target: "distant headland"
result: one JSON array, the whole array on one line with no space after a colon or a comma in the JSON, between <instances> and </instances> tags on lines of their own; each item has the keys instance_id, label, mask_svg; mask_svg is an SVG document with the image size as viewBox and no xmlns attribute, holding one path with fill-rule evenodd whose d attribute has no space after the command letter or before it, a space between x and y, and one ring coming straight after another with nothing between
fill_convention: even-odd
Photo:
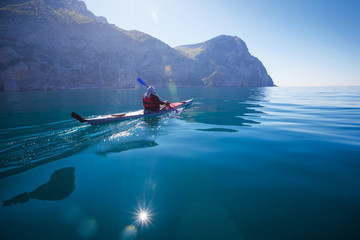
<instances>
[{"instance_id":1,"label":"distant headland","mask_svg":"<svg viewBox=\"0 0 360 240\"><path fill-rule=\"evenodd\" d=\"M251 87L274 86L273 80L268 74L260 60L250 54L244 41L237 37L222 35L202 43L172 48L163 42L147 34L137 31L127 31L107 22L106 18L96 16L88 10L84 2L77 0L4 0L0 5L0 91L52 90L71 89L111 89L134 88L139 87L135 79L140 76L150 84L160 87L167 87L170 81L178 86L222 86L226 87L237 86Z\"/></svg>"}]
</instances>

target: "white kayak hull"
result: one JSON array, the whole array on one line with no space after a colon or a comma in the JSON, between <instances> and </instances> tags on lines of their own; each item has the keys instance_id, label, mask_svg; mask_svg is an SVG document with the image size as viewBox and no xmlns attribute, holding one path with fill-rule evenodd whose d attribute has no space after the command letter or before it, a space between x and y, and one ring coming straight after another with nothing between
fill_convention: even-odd
<instances>
[{"instance_id":1,"label":"white kayak hull","mask_svg":"<svg viewBox=\"0 0 360 240\"><path fill-rule=\"evenodd\" d=\"M176 103L172 103L171 102L170 107L166 107L166 109L164 110L153 112L154 111L144 112L144 110L140 110L132 112L124 113L113 114L100 117L92 118L83 118L73 112L71 116L81 122L85 122L90 124L92 125L96 125L125 120L134 119L149 116L155 116L164 114L175 110L181 108L191 105L194 99L190 99L188 100Z\"/></svg>"}]
</instances>

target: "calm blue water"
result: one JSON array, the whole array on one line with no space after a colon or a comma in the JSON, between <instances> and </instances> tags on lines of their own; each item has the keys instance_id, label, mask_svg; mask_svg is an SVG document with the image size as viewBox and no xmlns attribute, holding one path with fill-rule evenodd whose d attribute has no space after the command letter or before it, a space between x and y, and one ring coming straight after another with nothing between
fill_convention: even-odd
<instances>
[{"instance_id":1,"label":"calm blue water","mask_svg":"<svg viewBox=\"0 0 360 240\"><path fill-rule=\"evenodd\" d=\"M229 239L261 240L266 239L360 239L360 88L202 88L158 89L159 95L172 101L196 98L193 105L179 113L148 119L140 119L98 126L83 125L69 117L73 111L85 116L94 116L140 109L142 90L28 92L0 93L0 227L1 239ZM147 212L146 221L141 221L136 214L141 211Z\"/></svg>"}]
</instances>

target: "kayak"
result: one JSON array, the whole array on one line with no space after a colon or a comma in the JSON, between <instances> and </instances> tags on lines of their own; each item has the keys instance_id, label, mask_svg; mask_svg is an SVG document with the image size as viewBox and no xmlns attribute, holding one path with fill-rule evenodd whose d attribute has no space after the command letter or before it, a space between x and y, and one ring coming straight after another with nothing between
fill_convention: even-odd
<instances>
[{"instance_id":1,"label":"kayak","mask_svg":"<svg viewBox=\"0 0 360 240\"><path fill-rule=\"evenodd\" d=\"M132 112L124 113L119 113L93 118L84 118L74 112L71 113L71 117L75 118L77 120L82 123L86 122L92 125L96 125L108 123L118 121L133 119L142 117L151 116L155 116L164 114L173 111L177 111L176 109L182 108L191 105L194 99L189 99L189 100L173 103L171 103L164 108L163 110L157 111L152 111L140 110Z\"/></svg>"}]
</instances>

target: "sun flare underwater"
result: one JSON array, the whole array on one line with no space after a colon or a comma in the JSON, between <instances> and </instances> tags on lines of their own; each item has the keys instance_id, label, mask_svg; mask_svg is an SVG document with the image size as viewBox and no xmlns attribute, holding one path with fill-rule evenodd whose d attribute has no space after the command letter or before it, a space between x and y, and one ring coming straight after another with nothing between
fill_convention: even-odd
<instances>
[{"instance_id":1,"label":"sun flare underwater","mask_svg":"<svg viewBox=\"0 0 360 240\"><path fill-rule=\"evenodd\" d=\"M153 214L151 210L148 208L143 208L139 206L137 210L136 208L135 216L136 220L135 221L136 225L141 226L141 227L146 226L146 227L150 224L152 224L152 218Z\"/></svg>"}]
</instances>

